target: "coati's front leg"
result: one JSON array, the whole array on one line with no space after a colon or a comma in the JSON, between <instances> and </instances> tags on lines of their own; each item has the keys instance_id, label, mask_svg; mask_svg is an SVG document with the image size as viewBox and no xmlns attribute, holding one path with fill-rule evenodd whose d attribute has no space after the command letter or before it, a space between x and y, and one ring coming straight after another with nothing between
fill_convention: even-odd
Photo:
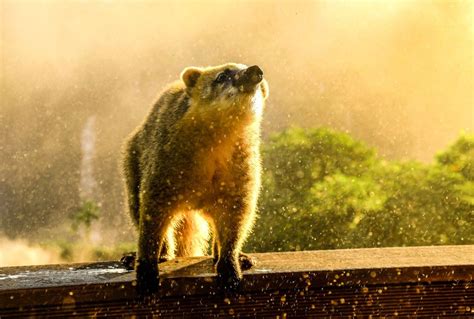
<instances>
[{"instance_id":1,"label":"coati's front leg","mask_svg":"<svg viewBox=\"0 0 474 319\"><path fill-rule=\"evenodd\" d=\"M239 287L242 276L240 262L239 258L241 253L241 249L247 235L249 226L252 224L251 218L253 218L252 207L249 207L241 197L234 198L229 198L227 205L221 207L219 214L214 222L216 230L218 249L217 247L219 257L216 265L218 285L225 290L235 290Z\"/></svg>"},{"instance_id":2,"label":"coati's front leg","mask_svg":"<svg viewBox=\"0 0 474 319\"><path fill-rule=\"evenodd\" d=\"M159 281L158 259L168 223L169 218L163 211L159 211L159 214L153 214L150 208L153 205L147 205L141 210L140 217L139 231L138 250L136 263L137 285L138 293L141 295L149 295L158 292Z\"/></svg>"}]
</instances>

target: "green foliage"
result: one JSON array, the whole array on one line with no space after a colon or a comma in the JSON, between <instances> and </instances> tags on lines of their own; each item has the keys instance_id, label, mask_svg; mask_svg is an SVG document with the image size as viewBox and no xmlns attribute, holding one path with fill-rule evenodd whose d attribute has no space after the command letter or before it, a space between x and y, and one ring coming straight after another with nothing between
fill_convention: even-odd
<instances>
[{"instance_id":1,"label":"green foliage","mask_svg":"<svg viewBox=\"0 0 474 319\"><path fill-rule=\"evenodd\" d=\"M465 177L469 181L474 182L474 135L468 135L464 134L452 145L445 151L441 153L437 156L437 161L440 165L445 166L451 171L459 173Z\"/></svg>"},{"instance_id":2,"label":"green foliage","mask_svg":"<svg viewBox=\"0 0 474 319\"><path fill-rule=\"evenodd\" d=\"M60 248L60 258L66 261L71 262L73 258L73 247L72 242L60 241L56 241L56 245Z\"/></svg>"},{"instance_id":3,"label":"green foliage","mask_svg":"<svg viewBox=\"0 0 474 319\"><path fill-rule=\"evenodd\" d=\"M308 129L293 128L273 136L263 147L264 170L262 195L260 199L260 219L256 225L255 234L247 244L247 251L273 251L390 246L434 245L439 244L474 244L474 196L472 163L474 158L474 140L472 136L463 136L445 152L440 154L436 163L431 165L414 162L388 162L377 157L373 149L345 134L325 129Z\"/></svg>"},{"instance_id":4,"label":"green foliage","mask_svg":"<svg viewBox=\"0 0 474 319\"><path fill-rule=\"evenodd\" d=\"M91 226L93 221L99 219L100 206L95 202L90 200L86 200L82 202L82 203L72 216L72 224L71 226L73 230L77 230L82 224L88 232Z\"/></svg>"}]
</instances>

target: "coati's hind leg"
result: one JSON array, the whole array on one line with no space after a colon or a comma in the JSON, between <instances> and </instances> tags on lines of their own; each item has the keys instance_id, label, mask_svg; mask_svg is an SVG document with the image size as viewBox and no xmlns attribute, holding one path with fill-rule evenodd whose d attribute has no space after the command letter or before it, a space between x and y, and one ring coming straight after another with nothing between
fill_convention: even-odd
<instances>
[{"instance_id":1,"label":"coati's hind leg","mask_svg":"<svg viewBox=\"0 0 474 319\"><path fill-rule=\"evenodd\" d=\"M162 245L165 240L168 227L170 223L172 212L166 207L156 207L156 196L150 196L144 202L140 209L139 233L138 242L138 250L136 260L136 269L137 287L139 294L144 296L158 292L159 279L158 258L160 256ZM147 193L153 195L152 192Z\"/></svg>"}]
</instances>

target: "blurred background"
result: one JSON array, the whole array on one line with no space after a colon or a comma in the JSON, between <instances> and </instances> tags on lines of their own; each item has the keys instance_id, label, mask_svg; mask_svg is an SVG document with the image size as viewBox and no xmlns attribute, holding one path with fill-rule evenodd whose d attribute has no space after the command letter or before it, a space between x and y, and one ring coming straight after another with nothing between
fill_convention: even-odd
<instances>
[{"instance_id":1,"label":"blurred background","mask_svg":"<svg viewBox=\"0 0 474 319\"><path fill-rule=\"evenodd\" d=\"M136 235L125 210L120 168L120 148L125 137L143 120L161 89L189 65L203 66L234 62L261 66L271 89L263 124L263 156L265 171L259 222L245 249L249 251L265 251L390 246L474 243L474 127L473 2L468 0L432 1L136 1L24 1L0 0L1 63L0 106L0 266L117 258L122 252L134 249Z\"/></svg>"}]
</instances>

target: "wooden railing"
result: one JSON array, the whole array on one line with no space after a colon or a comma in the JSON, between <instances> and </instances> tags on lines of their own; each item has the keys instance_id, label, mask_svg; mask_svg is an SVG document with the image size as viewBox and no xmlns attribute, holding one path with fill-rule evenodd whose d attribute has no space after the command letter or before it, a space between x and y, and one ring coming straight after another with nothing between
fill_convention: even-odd
<instances>
[{"instance_id":1,"label":"wooden railing","mask_svg":"<svg viewBox=\"0 0 474 319\"><path fill-rule=\"evenodd\" d=\"M210 257L177 259L160 264L161 275L159 296L145 302L137 297L135 287L135 273L127 270L118 262L0 268L0 317L84 317L149 316L190 318L223 316L256 317L348 317L360 316L364 317L427 316L474 317L474 245L397 248L383 248L252 254L258 264L250 270L245 272L241 291L237 294L225 295L216 290L215 274Z\"/></svg>"}]
</instances>

